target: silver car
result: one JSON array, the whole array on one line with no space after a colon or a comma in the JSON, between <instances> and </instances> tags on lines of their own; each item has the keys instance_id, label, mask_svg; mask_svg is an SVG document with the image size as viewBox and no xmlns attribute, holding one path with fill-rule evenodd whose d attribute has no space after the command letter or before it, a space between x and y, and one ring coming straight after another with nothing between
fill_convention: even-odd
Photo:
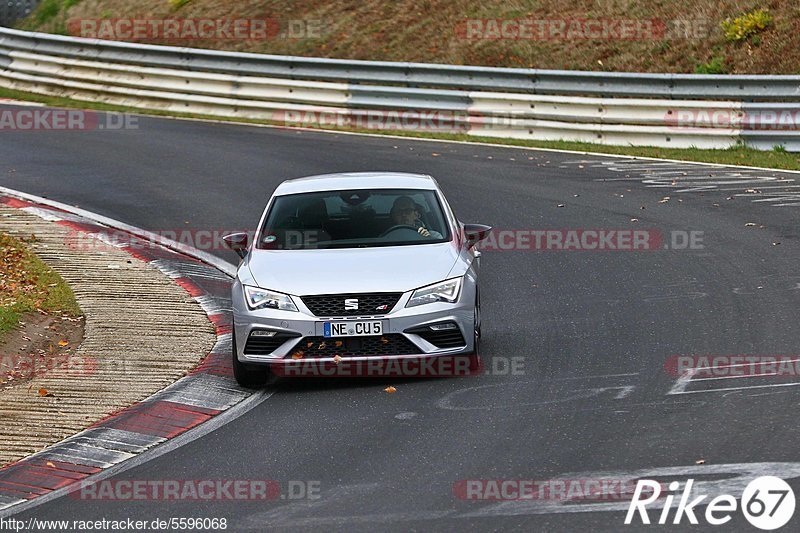
<instances>
[{"instance_id":1,"label":"silver car","mask_svg":"<svg viewBox=\"0 0 800 533\"><path fill-rule=\"evenodd\" d=\"M474 248L492 228L481 225L464 225L457 220L434 178L426 175L384 172L327 174L285 181L275 190L266 207L252 242L245 232L225 236L226 242L242 259L232 291L233 311L233 367L237 381L246 388L264 385L270 373L289 376L300 364L311 365L325 375L323 368L337 368L358 363L392 362L477 354L481 328L479 281L480 252Z\"/></svg>"}]
</instances>

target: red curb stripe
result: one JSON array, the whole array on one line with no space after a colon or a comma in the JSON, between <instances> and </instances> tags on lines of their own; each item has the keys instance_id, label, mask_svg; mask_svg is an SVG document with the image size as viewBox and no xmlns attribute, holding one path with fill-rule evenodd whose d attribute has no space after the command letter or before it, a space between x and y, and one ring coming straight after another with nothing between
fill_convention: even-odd
<instances>
[{"instance_id":1,"label":"red curb stripe","mask_svg":"<svg viewBox=\"0 0 800 533\"><path fill-rule=\"evenodd\" d=\"M75 478L62 477L48 472L43 473L39 470L31 468L18 468L16 471L10 472L4 476L2 483L11 484L48 490L54 490L73 483Z\"/></svg>"},{"instance_id":2,"label":"red curb stripe","mask_svg":"<svg viewBox=\"0 0 800 533\"><path fill-rule=\"evenodd\" d=\"M34 472L40 475L46 476L50 476L75 480L79 480L88 476L85 474L52 468L46 467L40 467L29 465L25 467L27 471Z\"/></svg>"},{"instance_id":3,"label":"red curb stripe","mask_svg":"<svg viewBox=\"0 0 800 533\"><path fill-rule=\"evenodd\" d=\"M215 327L217 337L227 334L232 333L233 329L232 323L228 315L223 313L218 313L220 314L208 315L209 319Z\"/></svg>"},{"instance_id":4,"label":"red curb stripe","mask_svg":"<svg viewBox=\"0 0 800 533\"><path fill-rule=\"evenodd\" d=\"M122 413L116 419L108 420L104 426L168 438L172 438L202 423L211 419L213 415L188 410L189 406L165 401L143 403Z\"/></svg>"},{"instance_id":5,"label":"red curb stripe","mask_svg":"<svg viewBox=\"0 0 800 533\"><path fill-rule=\"evenodd\" d=\"M22 492L1 487L0 488L0 495L6 496L18 499L33 500L41 495L27 492Z\"/></svg>"},{"instance_id":6,"label":"red curb stripe","mask_svg":"<svg viewBox=\"0 0 800 533\"><path fill-rule=\"evenodd\" d=\"M214 296L218 296L231 297L231 289L232 281L227 281L205 278L198 276L198 279L194 281L208 294Z\"/></svg>"},{"instance_id":7,"label":"red curb stripe","mask_svg":"<svg viewBox=\"0 0 800 533\"><path fill-rule=\"evenodd\" d=\"M197 374L202 373L220 376L232 376L233 372L230 354L211 353L206 358L194 371L190 372L190 374Z\"/></svg>"},{"instance_id":8,"label":"red curb stripe","mask_svg":"<svg viewBox=\"0 0 800 533\"><path fill-rule=\"evenodd\" d=\"M0 491L7 492L15 492L24 494L26 493L30 495L39 495L46 494L49 490L39 487L30 486L18 483L12 482L0 481Z\"/></svg>"},{"instance_id":9,"label":"red curb stripe","mask_svg":"<svg viewBox=\"0 0 800 533\"><path fill-rule=\"evenodd\" d=\"M185 290L190 296L195 297L203 296L207 293L193 281L189 278L185 277L181 277L179 278L174 278L173 281Z\"/></svg>"},{"instance_id":10,"label":"red curb stripe","mask_svg":"<svg viewBox=\"0 0 800 533\"><path fill-rule=\"evenodd\" d=\"M3 196L0 202L10 207L22 209L23 208L34 206L34 204L13 198Z\"/></svg>"},{"instance_id":11,"label":"red curb stripe","mask_svg":"<svg viewBox=\"0 0 800 533\"><path fill-rule=\"evenodd\" d=\"M153 257L143 252L145 251L130 248L123 249L132 256L137 259L144 262L149 263L155 259Z\"/></svg>"},{"instance_id":12,"label":"red curb stripe","mask_svg":"<svg viewBox=\"0 0 800 533\"><path fill-rule=\"evenodd\" d=\"M60 220L53 223L62 226L67 227L76 231L89 234L102 232L104 229L103 227L92 224L84 223L77 222L69 220Z\"/></svg>"},{"instance_id":13,"label":"red curb stripe","mask_svg":"<svg viewBox=\"0 0 800 533\"><path fill-rule=\"evenodd\" d=\"M35 459L24 460L16 465L29 465L35 467L39 467L53 469L64 472L73 472L71 473L90 475L102 471L102 468L83 465L73 464L51 459L43 459L37 458ZM46 463L50 463L54 466L50 466Z\"/></svg>"}]
</instances>

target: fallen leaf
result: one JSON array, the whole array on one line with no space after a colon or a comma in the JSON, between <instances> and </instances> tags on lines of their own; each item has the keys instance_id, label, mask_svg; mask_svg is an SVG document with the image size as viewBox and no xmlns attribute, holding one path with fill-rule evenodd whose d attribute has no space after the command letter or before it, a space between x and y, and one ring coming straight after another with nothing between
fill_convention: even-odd
<instances>
[{"instance_id":1,"label":"fallen leaf","mask_svg":"<svg viewBox=\"0 0 800 533\"><path fill-rule=\"evenodd\" d=\"M395 393L397 390L395 387L391 386L390 386L383 390L387 393L390 394L391 394Z\"/></svg>"},{"instance_id":2,"label":"fallen leaf","mask_svg":"<svg viewBox=\"0 0 800 533\"><path fill-rule=\"evenodd\" d=\"M757 225L756 223L749 222L745 224L745 227L753 227Z\"/></svg>"},{"instance_id":3,"label":"fallen leaf","mask_svg":"<svg viewBox=\"0 0 800 533\"><path fill-rule=\"evenodd\" d=\"M558 204L557 206L558 208L562 208L565 207L565 204Z\"/></svg>"},{"instance_id":4,"label":"fallen leaf","mask_svg":"<svg viewBox=\"0 0 800 533\"><path fill-rule=\"evenodd\" d=\"M69 342L65 340L60 340L62 341L59 341L58 345L62 347L69 345Z\"/></svg>"},{"instance_id":5,"label":"fallen leaf","mask_svg":"<svg viewBox=\"0 0 800 533\"><path fill-rule=\"evenodd\" d=\"M633 222L638 222L639 219L637 218L631 218L630 221Z\"/></svg>"},{"instance_id":6,"label":"fallen leaf","mask_svg":"<svg viewBox=\"0 0 800 533\"><path fill-rule=\"evenodd\" d=\"M50 397L55 396L51 393L46 389L42 388L41 388L38 391L39 396L44 397Z\"/></svg>"},{"instance_id":7,"label":"fallen leaf","mask_svg":"<svg viewBox=\"0 0 800 533\"><path fill-rule=\"evenodd\" d=\"M696 464L700 465L705 464L705 460L703 459L698 459L696 462Z\"/></svg>"},{"instance_id":8,"label":"fallen leaf","mask_svg":"<svg viewBox=\"0 0 800 533\"><path fill-rule=\"evenodd\" d=\"M46 464L46 466L55 468L56 465L53 462L49 461Z\"/></svg>"},{"instance_id":9,"label":"fallen leaf","mask_svg":"<svg viewBox=\"0 0 800 533\"><path fill-rule=\"evenodd\" d=\"M437 157L441 155L438 153L433 153L431 154L433 157Z\"/></svg>"}]
</instances>

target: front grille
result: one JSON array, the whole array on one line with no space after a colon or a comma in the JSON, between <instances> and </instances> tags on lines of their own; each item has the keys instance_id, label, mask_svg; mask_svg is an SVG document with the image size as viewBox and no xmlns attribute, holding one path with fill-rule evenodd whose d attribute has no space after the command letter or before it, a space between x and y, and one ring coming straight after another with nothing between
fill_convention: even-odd
<instances>
[{"instance_id":1,"label":"front grille","mask_svg":"<svg viewBox=\"0 0 800 533\"><path fill-rule=\"evenodd\" d=\"M271 337L257 335L262 330L255 330L250 333L243 352L247 355L270 355L289 339L296 338L301 335L295 334L280 332Z\"/></svg>"},{"instance_id":2,"label":"front grille","mask_svg":"<svg viewBox=\"0 0 800 533\"><path fill-rule=\"evenodd\" d=\"M341 317L383 315L387 314L397 305L403 293L362 293L360 294L346 294L301 296L303 302L315 316L324 317ZM357 309L346 309L346 300L357 301Z\"/></svg>"},{"instance_id":3,"label":"front grille","mask_svg":"<svg viewBox=\"0 0 800 533\"><path fill-rule=\"evenodd\" d=\"M296 346L294 350L288 357L308 359L315 358L331 358L337 355L341 357L366 356L415 355L422 354L421 350L404 336L400 334L387 334L382 336L375 336L340 338L310 337L303 338Z\"/></svg>"},{"instance_id":4,"label":"front grille","mask_svg":"<svg viewBox=\"0 0 800 533\"><path fill-rule=\"evenodd\" d=\"M440 349L462 347L466 345L465 340L460 330L456 327L452 329L447 329L435 331L428 326L423 326L406 330L407 333L412 333L418 335L428 342ZM449 323L454 326L454 323Z\"/></svg>"}]
</instances>

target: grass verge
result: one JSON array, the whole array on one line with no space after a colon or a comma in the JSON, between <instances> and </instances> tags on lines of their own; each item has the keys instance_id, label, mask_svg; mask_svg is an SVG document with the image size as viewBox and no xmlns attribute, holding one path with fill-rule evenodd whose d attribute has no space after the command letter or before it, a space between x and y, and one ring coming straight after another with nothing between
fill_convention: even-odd
<instances>
[{"instance_id":1,"label":"grass verge","mask_svg":"<svg viewBox=\"0 0 800 533\"><path fill-rule=\"evenodd\" d=\"M76 318L81 316L81 311L70 288L63 279L32 252L28 249L28 245L36 242L35 235L23 241L11 237L0 232L0 339L8 332L16 328L22 315L31 312L42 311L47 314Z\"/></svg>"},{"instance_id":2,"label":"grass verge","mask_svg":"<svg viewBox=\"0 0 800 533\"><path fill-rule=\"evenodd\" d=\"M630 156L669 159L730 165L740 165L783 170L800 170L800 153L790 153L782 150L762 151L742 146L735 146L727 149L717 150L690 148L685 149L630 146L610 146L592 143L565 141L537 141L517 139L502 139L463 134L426 132L370 130L355 129L339 130L332 129L324 131L342 131L358 133L380 134L418 138L429 138L458 141L479 142L501 145L551 149L580 152L590 152ZM44 103L48 106L87 109L147 115L211 120L250 124L285 125L274 121L203 115L144 109L35 94L10 89L0 88L0 98L7 98Z\"/></svg>"}]
</instances>

